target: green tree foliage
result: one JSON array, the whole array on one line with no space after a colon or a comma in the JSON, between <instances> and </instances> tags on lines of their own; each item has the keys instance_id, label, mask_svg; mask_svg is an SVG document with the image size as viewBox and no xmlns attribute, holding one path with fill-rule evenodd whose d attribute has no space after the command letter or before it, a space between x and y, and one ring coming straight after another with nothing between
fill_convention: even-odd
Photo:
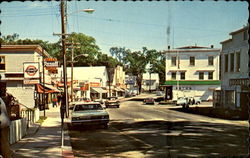
<instances>
[{"instance_id":1,"label":"green tree foliage","mask_svg":"<svg viewBox=\"0 0 250 158\"><path fill-rule=\"evenodd\" d=\"M79 45L76 45L73 51L74 51L74 57L75 57L81 54L88 54L88 57L80 56L74 59L77 61L74 65L77 66L101 66L114 67L120 64L117 60L112 57L107 55L100 52L100 48L96 45L96 42L94 38L90 36L85 35L81 33L73 33L66 38L66 43L79 43ZM18 39L19 35L15 33L12 35L8 35L1 38L0 37L1 44L11 44L15 45L30 44L37 44L39 45L47 51L51 56L52 57L57 58L60 63L62 63L63 59L61 51L62 50L61 45L61 39L57 42L53 43L49 43L48 41L39 40L39 39L35 40L27 39ZM69 47L67 50L67 61L69 61L71 61L71 53L72 51ZM71 64L68 62L68 66Z\"/></svg>"},{"instance_id":2,"label":"green tree foliage","mask_svg":"<svg viewBox=\"0 0 250 158\"><path fill-rule=\"evenodd\" d=\"M113 47L109 50L114 57L119 58L119 62L120 60L124 66L125 64L125 70L127 74L131 74L135 76L137 76L137 84L139 87L139 93L141 92L142 74L148 71L145 67L150 63L151 65L151 70L150 68L151 73L157 73L159 74L160 82L164 84L165 78L165 64L164 55L160 52L157 51L153 49L149 50L145 47L142 48L142 51L138 51L132 52L128 49L115 47Z\"/></svg>"}]
</instances>

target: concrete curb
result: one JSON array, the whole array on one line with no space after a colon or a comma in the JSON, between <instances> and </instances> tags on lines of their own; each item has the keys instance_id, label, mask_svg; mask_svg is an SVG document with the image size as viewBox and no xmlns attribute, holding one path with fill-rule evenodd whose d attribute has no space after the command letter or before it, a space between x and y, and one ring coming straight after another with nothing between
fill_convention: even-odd
<instances>
[{"instance_id":1,"label":"concrete curb","mask_svg":"<svg viewBox=\"0 0 250 158\"><path fill-rule=\"evenodd\" d=\"M74 158L74 155L72 149L70 138L68 130L68 124L66 122L67 127L67 130L64 131L64 146L62 148L62 158Z\"/></svg>"}]
</instances>

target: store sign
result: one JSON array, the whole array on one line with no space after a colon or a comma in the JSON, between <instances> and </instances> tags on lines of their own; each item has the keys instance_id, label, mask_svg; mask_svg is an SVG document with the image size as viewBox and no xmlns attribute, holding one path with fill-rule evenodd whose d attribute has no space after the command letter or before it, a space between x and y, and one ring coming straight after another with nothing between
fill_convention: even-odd
<instances>
[{"instance_id":1,"label":"store sign","mask_svg":"<svg viewBox=\"0 0 250 158\"><path fill-rule=\"evenodd\" d=\"M33 62L28 62L30 63L26 62L28 63L23 63L24 67L23 65L24 69L24 78L27 79L36 79L40 77L39 72L39 63Z\"/></svg>"},{"instance_id":2,"label":"store sign","mask_svg":"<svg viewBox=\"0 0 250 158\"><path fill-rule=\"evenodd\" d=\"M24 79L23 82L23 84L28 85L39 84L39 79Z\"/></svg>"},{"instance_id":3,"label":"store sign","mask_svg":"<svg viewBox=\"0 0 250 158\"><path fill-rule=\"evenodd\" d=\"M234 85L245 86L249 86L250 82L250 79L248 78L243 78L241 79L231 79L229 80L229 84L230 86Z\"/></svg>"},{"instance_id":4,"label":"store sign","mask_svg":"<svg viewBox=\"0 0 250 158\"><path fill-rule=\"evenodd\" d=\"M53 58L47 58L45 59L44 60L44 65L46 68L57 67L58 67L58 63L57 59Z\"/></svg>"},{"instance_id":5,"label":"store sign","mask_svg":"<svg viewBox=\"0 0 250 158\"><path fill-rule=\"evenodd\" d=\"M100 87L100 83L98 82L90 82L90 87Z\"/></svg>"}]
</instances>

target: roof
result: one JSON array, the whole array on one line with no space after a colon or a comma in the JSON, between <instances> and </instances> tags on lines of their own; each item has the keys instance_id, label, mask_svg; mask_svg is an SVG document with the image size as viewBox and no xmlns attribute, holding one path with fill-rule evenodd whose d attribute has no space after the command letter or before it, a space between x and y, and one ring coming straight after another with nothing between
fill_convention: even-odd
<instances>
[{"instance_id":1,"label":"roof","mask_svg":"<svg viewBox=\"0 0 250 158\"><path fill-rule=\"evenodd\" d=\"M196 46L186 46L173 49L164 51L163 53L169 53L184 52L218 52L221 50L217 48L209 47L198 46L194 45Z\"/></svg>"},{"instance_id":2,"label":"roof","mask_svg":"<svg viewBox=\"0 0 250 158\"><path fill-rule=\"evenodd\" d=\"M206 48L210 48L208 47L198 46L194 45L196 46L187 46L176 48L179 49L193 49Z\"/></svg>"},{"instance_id":3,"label":"roof","mask_svg":"<svg viewBox=\"0 0 250 158\"><path fill-rule=\"evenodd\" d=\"M249 28L248 24L247 26L245 26L242 28L237 30L230 33L229 34L229 35L233 35L237 33L242 32L248 29Z\"/></svg>"},{"instance_id":4,"label":"roof","mask_svg":"<svg viewBox=\"0 0 250 158\"><path fill-rule=\"evenodd\" d=\"M16 52L21 51L19 52L24 51L34 51L42 55L46 55L44 56L49 57L51 56L39 45L1 45L0 50L0 52L10 52L14 51Z\"/></svg>"},{"instance_id":5,"label":"roof","mask_svg":"<svg viewBox=\"0 0 250 158\"><path fill-rule=\"evenodd\" d=\"M230 39L225 40L219 43L221 44L226 43L232 41L231 37Z\"/></svg>"}]
</instances>

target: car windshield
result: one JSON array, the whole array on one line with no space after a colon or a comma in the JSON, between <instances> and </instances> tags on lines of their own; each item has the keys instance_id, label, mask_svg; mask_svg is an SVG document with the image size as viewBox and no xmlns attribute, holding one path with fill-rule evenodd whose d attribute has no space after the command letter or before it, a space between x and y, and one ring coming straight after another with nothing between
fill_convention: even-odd
<instances>
[{"instance_id":1,"label":"car windshield","mask_svg":"<svg viewBox=\"0 0 250 158\"><path fill-rule=\"evenodd\" d=\"M78 111L91 110L102 110L103 109L100 104L83 104L79 105L76 105L74 111Z\"/></svg>"}]
</instances>

